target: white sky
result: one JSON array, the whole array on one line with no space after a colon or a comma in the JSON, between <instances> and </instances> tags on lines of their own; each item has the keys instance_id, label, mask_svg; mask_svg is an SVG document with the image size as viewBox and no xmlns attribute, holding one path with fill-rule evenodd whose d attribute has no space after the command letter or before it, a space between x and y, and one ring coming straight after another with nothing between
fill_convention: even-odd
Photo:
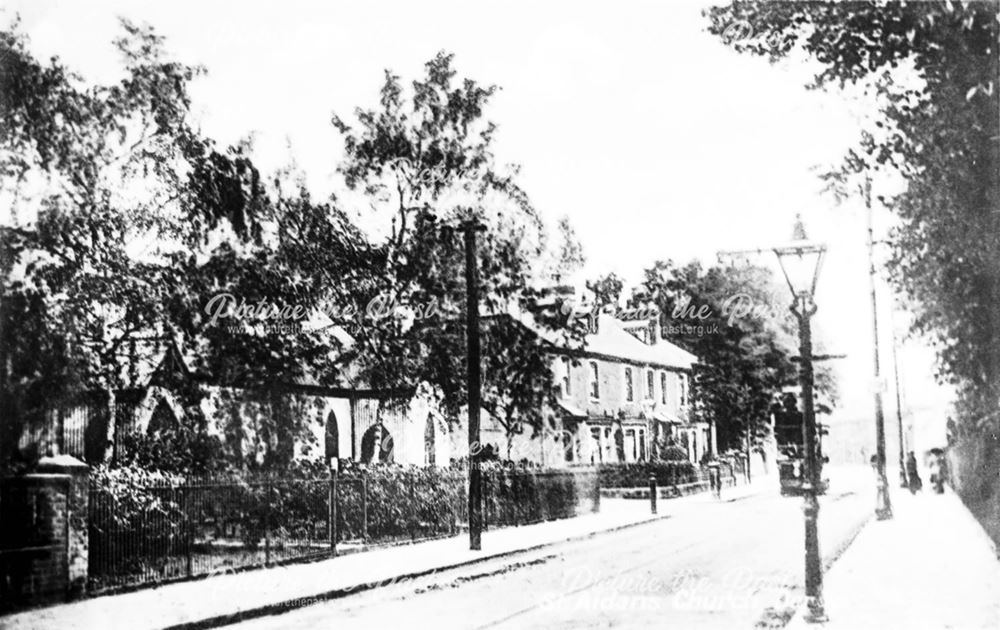
<instances>
[{"instance_id":1,"label":"white sky","mask_svg":"<svg viewBox=\"0 0 1000 630\"><path fill-rule=\"evenodd\" d=\"M151 24L167 37L167 49L183 61L205 65L209 73L193 87L194 107L206 133L226 145L255 130L258 161L267 169L287 162L290 147L315 193L322 195L342 189L333 174L342 143L329 122L332 111L348 118L356 105L374 106L386 67L410 81L439 49L455 52L458 74L502 87L487 115L499 125L497 158L522 165L523 185L548 222L569 214L588 256L588 276L614 271L633 281L657 258L713 260L718 249L757 247L788 239L795 214L801 212L812 237L831 245L819 284L817 325L827 341L826 350L850 355L839 363L844 418L871 417L871 321L864 244L864 213L860 207L835 207L833 199L821 195L812 167L833 165L857 137L864 104L803 88L811 73L801 61L771 65L765 60L736 54L707 32L700 12L705 3L686 0L610 2L443 1L399 2L238 2L174 0L170 2L21 0L7 3L7 13L19 12L36 56L58 55L90 81L114 81L120 70L111 41L118 33L116 15ZM906 399L933 419L944 391L930 385L932 353L916 342L902 349ZM888 290L882 285L883 371L890 381ZM892 392L887 391L887 418L893 419Z\"/></svg>"}]
</instances>

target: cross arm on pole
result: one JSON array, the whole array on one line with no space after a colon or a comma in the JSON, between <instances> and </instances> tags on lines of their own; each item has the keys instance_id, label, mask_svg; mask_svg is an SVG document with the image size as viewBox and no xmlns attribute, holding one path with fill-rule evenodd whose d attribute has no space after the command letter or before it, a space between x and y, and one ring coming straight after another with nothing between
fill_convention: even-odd
<instances>
[{"instance_id":1,"label":"cross arm on pole","mask_svg":"<svg viewBox=\"0 0 1000 630\"><path fill-rule=\"evenodd\" d=\"M822 355L812 355L810 358L813 362L837 359L842 359L847 358L847 354L826 354ZM802 359L798 356L794 356L789 359L793 362L798 362Z\"/></svg>"}]
</instances>

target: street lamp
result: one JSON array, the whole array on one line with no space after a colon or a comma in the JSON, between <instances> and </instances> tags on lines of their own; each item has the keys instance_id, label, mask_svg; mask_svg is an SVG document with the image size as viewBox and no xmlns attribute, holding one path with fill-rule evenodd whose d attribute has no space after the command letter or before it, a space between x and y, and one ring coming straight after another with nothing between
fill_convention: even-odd
<instances>
[{"instance_id":1,"label":"street lamp","mask_svg":"<svg viewBox=\"0 0 1000 630\"><path fill-rule=\"evenodd\" d=\"M819 464L817 454L816 424L813 394L814 383L810 320L817 307L813 300L816 286L826 249L825 245L808 241L800 216L797 216L791 243L773 248L793 297L791 309L798 322L800 349L800 384L803 407L803 438L805 453L804 495L805 545L805 572L808 620L816 622L825 619L822 591L822 567L819 549L818 532L818 520L819 504L817 497L820 480Z\"/></svg>"}]
</instances>

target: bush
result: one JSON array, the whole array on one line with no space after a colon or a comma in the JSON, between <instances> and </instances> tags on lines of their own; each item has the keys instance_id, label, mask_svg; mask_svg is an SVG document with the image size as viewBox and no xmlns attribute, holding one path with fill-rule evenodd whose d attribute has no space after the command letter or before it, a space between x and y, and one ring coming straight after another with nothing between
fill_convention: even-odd
<instances>
[{"instance_id":1,"label":"bush","mask_svg":"<svg viewBox=\"0 0 1000 630\"><path fill-rule=\"evenodd\" d=\"M162 564L163 559L177 553L177 548L183 544L186 519L181 509L176 490L183 480L173 475L134 468L109 469L98 467L92 470L88 513L89 544L90 548L89 561L91 576L118 575L143 572L152 564Z\"/></svg>"},{"instance_id":2,"label":"bush","mask_svg":"<svg viewBox=\"0 0 1000 630\"><path fill-rule=\"evenodd\" d=\"M135 432L123 434L120 438L117 460L118 465L135 470L141 469L167 471L171 473L201 475L218 473L226 470L227 466L222 443L218 437L184 428L179 428L166 431L161 434L151 435Z\"/></svg>"},{"instance_id":3,"label":"bush","mask_svg":"<svg viewBox=\"0 0 1000 630\"><path fill-rule=\"evenodd\" d=\"M688 455L685 449L675 445L671 445L663 448L659 458L664 461L677 462L683 462L688 461Z\"/></svg>"},{"instance_id":4,"label":"bush","mask_svg":"<svg viewBox=\"0 0 1000 630\"><path fill-rule=\"evenodd\" d=\"M458 522L465 518L466 491L466 477L462 471L436 468L408 467L388 464L347 471L338 477L338 529L340 540L364 539L370 542L390 541L410 537L419 538L455 533Z\"/></svg>"},{"instance_id":5,"label":"bush","mask_svg":"<svg viewBox=\"0 0 1000 630\"><path fill-rule=\"evenodd\" d=\"M510 465L497 464L483 467L484 507L487 524L491 526L502 526L519 525L576 516L584 506L593 509L593 497L597 491L597 475L588 470L570 469L534 469Z\"/></svg>"}]
</instances>

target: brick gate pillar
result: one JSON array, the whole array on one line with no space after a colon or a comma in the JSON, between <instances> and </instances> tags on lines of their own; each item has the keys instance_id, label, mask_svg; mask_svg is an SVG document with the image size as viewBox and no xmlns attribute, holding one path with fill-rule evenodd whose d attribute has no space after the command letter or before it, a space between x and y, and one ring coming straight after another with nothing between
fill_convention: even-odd
<instances>
[{"instance_id":1,"label":"brick gate pillar","mask_svg":"<svg viewBox=\"0 0 1000 630\"><path fill-rule=\"evenodd\" d=\"M41 459L37 467L38 473L67 475L70 479L66 503L66 513L62 515L65 520L66 534L67 586L66 592L67 598L77 597L85 593L88 574L89 525L88 521L89 493L89 467L81 461L69 455L60 455Z\"/></svg>"}]
</instances>

